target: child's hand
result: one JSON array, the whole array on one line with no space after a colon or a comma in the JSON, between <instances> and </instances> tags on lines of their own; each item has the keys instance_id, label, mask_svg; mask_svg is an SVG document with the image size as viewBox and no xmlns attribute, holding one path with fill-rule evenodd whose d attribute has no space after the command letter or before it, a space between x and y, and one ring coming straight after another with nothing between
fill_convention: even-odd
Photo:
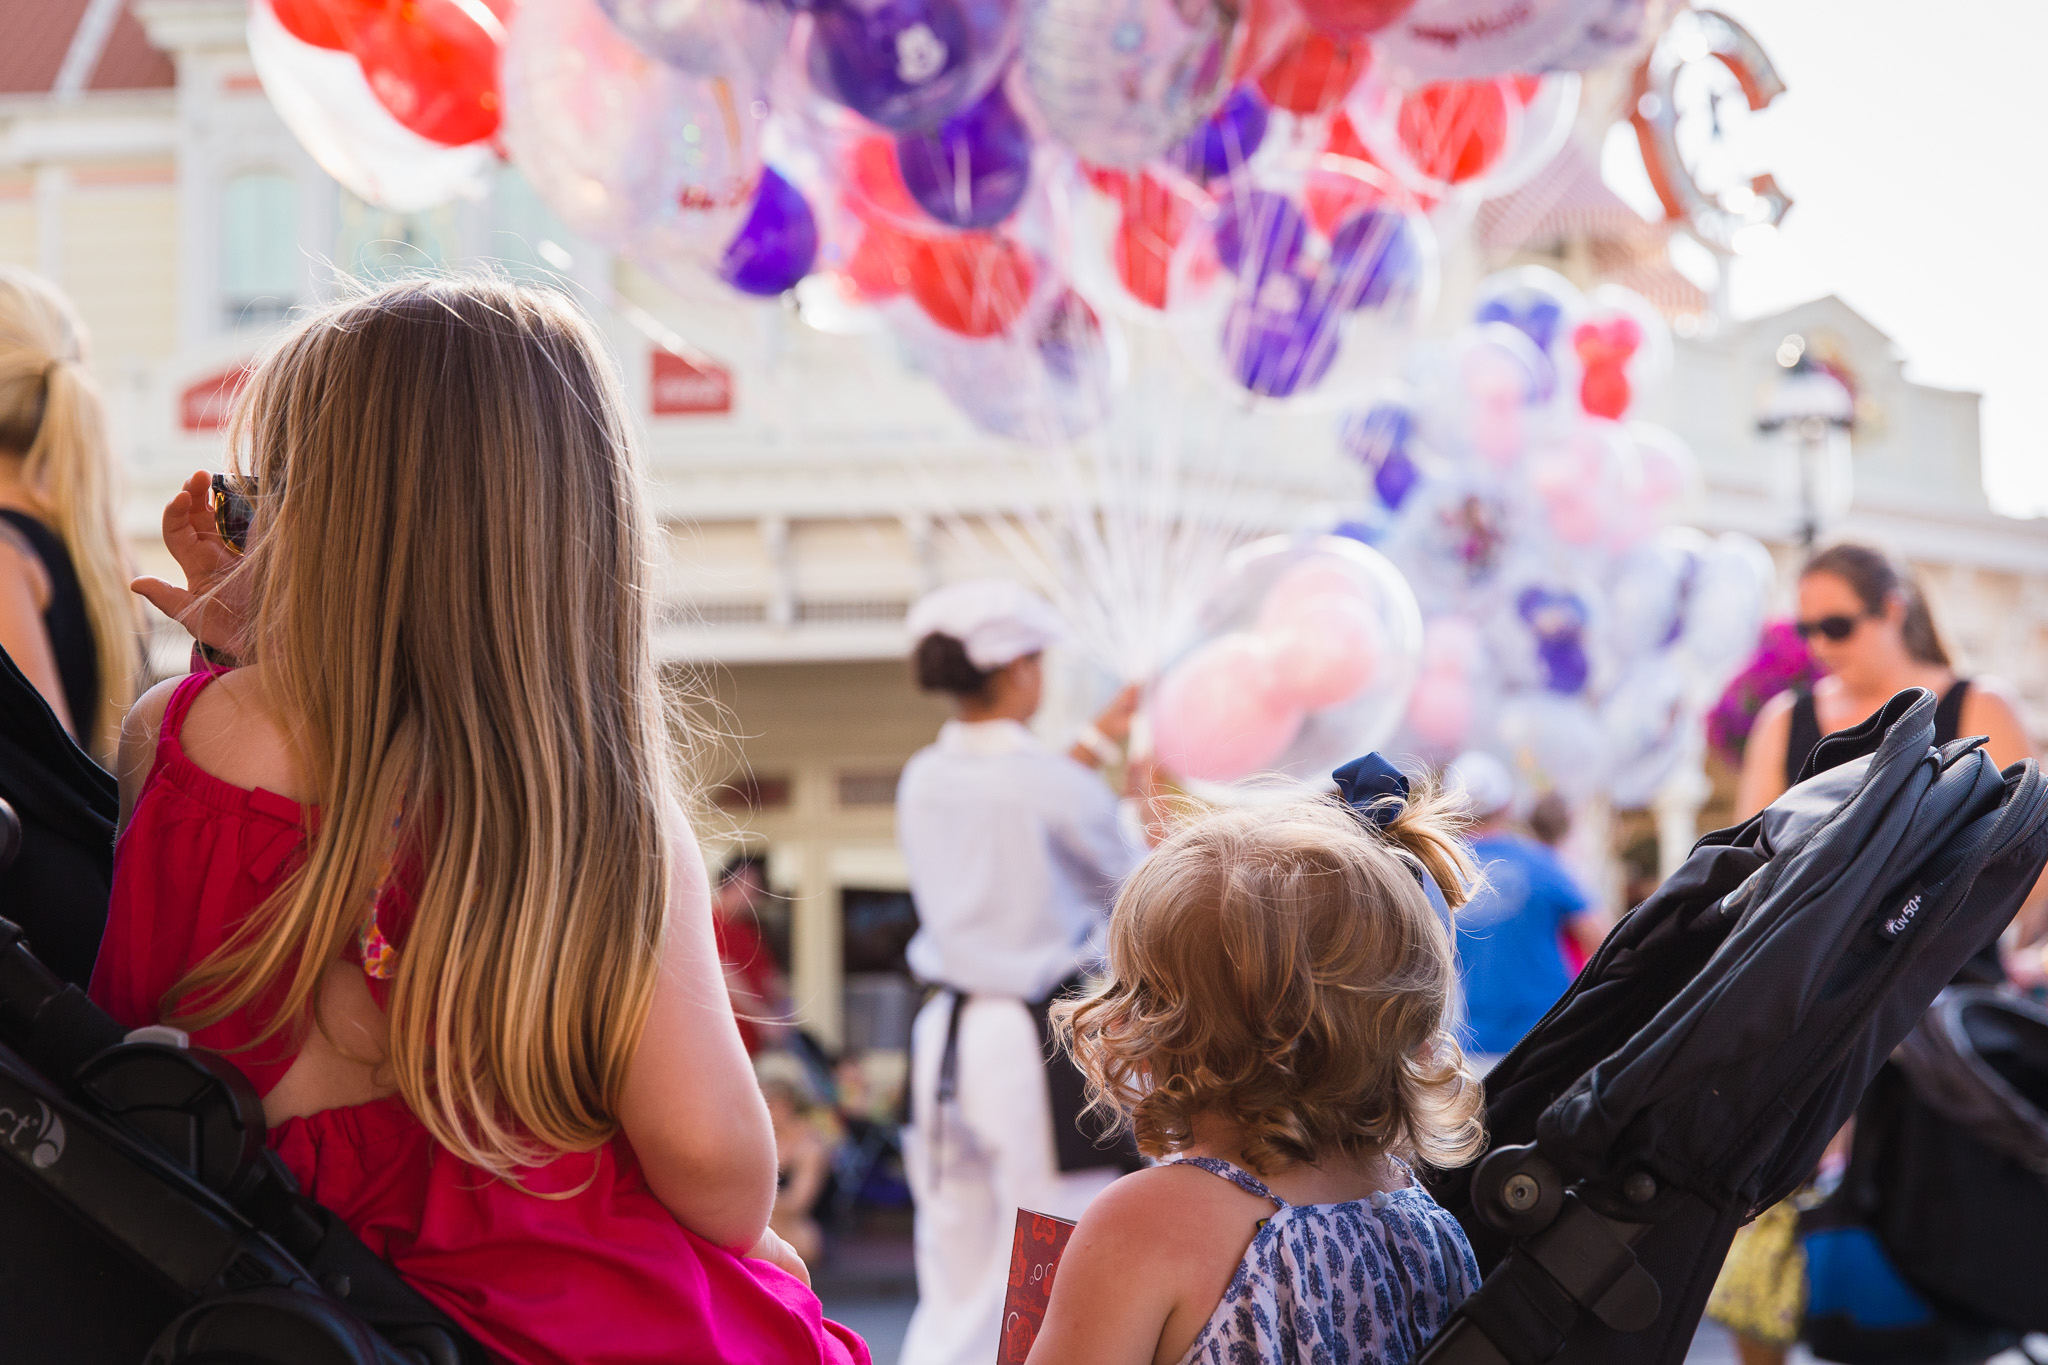
<instances>
[{"instance_id":1,"label":"child's hand","mask_svg":"<svg viewBox=\"0 0 2048 1365\"><path fill-rule=\"evenodd\" d=\"M186 576L187 586L182 588L152 576L140 576L131 583L131 589L181 625L201 643L236 656L245 621L246 589L221 591L238 559L220 538L209 501L210 476L205 470L194 472L165 508L163 523L164 542Z\"/></svg>"},{"instance_id":2,"label":"child's hand","mask_svg":"<svg viewBox=\"0 0 2048 1365\"><path fill-rule=\"evenodd\" d=\"M746 1254L748 1258L763 1260L775 1265L798 1279L808 1287L811 1283L810 1273L804 1261L791 1246L771 1228L765 1229L753 1247Z\"/></svg>"}]
</instances>

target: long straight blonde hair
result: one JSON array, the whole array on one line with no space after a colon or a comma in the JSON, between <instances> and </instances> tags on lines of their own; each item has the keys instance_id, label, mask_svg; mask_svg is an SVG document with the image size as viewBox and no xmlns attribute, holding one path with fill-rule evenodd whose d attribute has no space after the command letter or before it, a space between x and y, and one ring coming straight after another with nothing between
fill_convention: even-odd
<instances>
[{"instance_id":1,"label":"long straight blonde hair","mask_svg":"<svg viewBox=\"0 0 2048 1365\"><path fill-rule=\"evenodd\" d=\"M592 325L560 294L484 278L403 281L313 314L282 339L253 372L229 430L237 464L256 480L254 537L242 565L254 604L246 649L289 725L319 810L309 813L306 861L224 946L172 988L166 1013L202 1024L277 996L264 1036L309 1027L321 975L360 931L394 849L418 869L414 917L403 940L390 999L391 1060L403 1098L442 1144L499 1175L559 1152L591 1149L615 1132L622 1085L651 1001L666 924L671 774L658 676L651 654L650 525L619 380Z\"/></svg>"},{"instance_id":2,"label":"long straight blonde hair","mask_svg":"<svg viewBox=\"0 0 2048 1365\"><path fill-rule=\"evenodd\" d=\"M101 395L85 368L85 331L68 300L51 284L29 271L0 265L0 451L24 456L22 478L70 557L81 588L95 646L99 685L94 713L71 717L80 744L104 764L111 764L122 717L135 698L138 678L140 614L117 524L119 485Z\"/></svg>"}]
</instances>

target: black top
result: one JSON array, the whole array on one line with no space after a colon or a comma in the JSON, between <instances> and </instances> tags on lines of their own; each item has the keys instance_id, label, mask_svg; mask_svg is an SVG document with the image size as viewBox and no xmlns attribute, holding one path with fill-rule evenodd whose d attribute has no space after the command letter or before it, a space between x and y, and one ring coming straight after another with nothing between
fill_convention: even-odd
<instances>
[{"instance_id":1,"label":"black top","mask_svg":"<svg viewBox=\"0 0 2048 1365\"><path fill-rule=\"evenodd\" d=\"M100 699L100 672L96 646L83 592L70 556L61 539L38 519L17 510L0 509L0 517L20 534L44 565L51 583L50 600L42 618L58 670L73 729L82 745L90 741Z\"/></svg>"},{"instance_id":2,"label":"black top","mask_svg":"<svg viewBox=\"0 0 2048 1365\"><path fill-rule=\"evenodd\" d=\"M1818 722L1816 702L1811 691L1801 690L1798 694L1791 715L1784 769L1787 787L1796 784L1808 758L1823 738ZM1939 745L1948 743L1959 736L1963 706L1971 682L1966 678L1956 680L1939 699L1935 719L1935 742Z\"/></svg>"}]
</instances>

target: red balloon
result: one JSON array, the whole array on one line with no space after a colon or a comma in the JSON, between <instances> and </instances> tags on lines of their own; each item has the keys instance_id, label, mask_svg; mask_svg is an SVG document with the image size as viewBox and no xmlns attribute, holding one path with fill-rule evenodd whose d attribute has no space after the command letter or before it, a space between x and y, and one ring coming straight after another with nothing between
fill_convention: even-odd
<instances>
[{"instance_id":1,"label":"red balloon","mask_svg":"<svg viewBox=\"0 0 2048 1365\"><path fill-rule=\"evenodd\" d=\"M1326 153L1377 164L1359 136L1348 114L1340 112L1331 122L1324 147Z\"/></svg>"},{"instance_id":2,"label":"red balloon","mask_svg":"<svg viewBox=\"0 0 2048 1365\"><path fill-rule=\"evenodd\" d=\"M1397 20L1413 6L1416 0L1295 0L1302 14L1309 24L1333 36L1342 37L1357 37L1371 34L1385 28Z\"/></svg>"},{"instance_id":3,"label":"red balloon","mask_svg":"<svg viewBox=\"0 0 2048 1365\"><path fill-rule=\"evenodd\" d=\"M1632 400L1631 386L1621 363L1605 362L1591 365L1585 369L1580 390L1581 406L1590 415L1617 420L1626 412Z\"/></svg>"},{"instance_id":4,"label":"red balloon","mask_svg":"<svg viewBox=\"0 0 2048 1365\"><path fill-rule=\"evenodd\" d=\"M272 0L272 9L281 26L291 35L312 46L333 50L348 50L351 36L373 16L380 7L376 0Z\"/></svg>"},{"instance_id":5,"label":"red balloon","mask_svg":"<svg viewBox=\"0 0 2048 1365\"><path fill-rule=\"evenodd\" d=\"M893 139L876 135L862 138L854 144L848 157L846 176L851 192L849 205L858 216L871 222L876 216L908 222L924 222L931 218L918 205L903 181Z\"/></svg>"},{"instance_id":6,"label":"red balloon","mask_svg":"<svg viewBox=\"0 0 2048 1365\"><path fill-rule=\"evenodd\" d=\"M1153 177L1145 174L1130 182L1123 197L1123 210L1113 247L1114 263L1120 279L1132 296L1149 307L1163 310L1167 305L1171 260L1192 218L1194 206Z\"/></svg>"},{"instance_id":7,"label":"red balloon","mask_svg":"<svg viewBox=\"0 0 2048 1365\"><path fill-rule=\"evenodd\" d=\"M915 241L879 222L868 222L862 228L860 241L848 258L842 272L863 301L875 301L899 295L905 290L909 276L909 260Z\"/></svg>"},{"instance_id":8,"label":"red balloon","mask_svg":"<svg viewBox=\"0 0 2048 1365\"><path fill-rule=\"evenodd\" d=\"M1340 102L1370 66L1371 48L1362 41L1334 36L1311 28L1296 34L1257 78L1257 88L1273 106L1301 115L1318 115Z\"/></svg>"},{"instance_id":9,"label":"red balloon","mask_svg":"<svg viewBox=\"0 0 2048 1365\"><path fill-rule=\"evenodd\" d=\"M1422 175L1437 182L1460 183L1483 174L1499 162L1508 142L1508 101L1499 84L1491 80L1467 82L1446 82L1427 86L1403 97L1395 128L1405 151Z\"/></svg>"},{"instance_id":10,"label":"red balloon","mask_svg":"<svg viewBox=\"0 0 2048 1365\"><path fill-rule=\"evenodd\" d=\"M937 239L912 239L908 260L908 291L933 322L960 335L979 338L1001 333L1014 321L1030 297L1036 274L1029 256L1012 240L976 231Z\"/></svg>"},{"instance_id":11,"label":"red balloon","mask_svg":"<svg viewBox=\"0 0 2048 1365\"><path fill-rule=\"evenodd\" d=\"M1093 187L1105 194L1121 199L1130 187L1130 174L1119 168L1101 166L1081 159L1078 164L1084 176Z\"/></svg>"},{"instance_id":12,"label":"red balloon","mask_svg":"<svg viewBox=\"0 0 2048 1365\"><path fill-rule=\"evenodd\" d=\"M1514 98L1521 104L1525 106L1532 102L1540 92L1543 78L1539 75L1517 74L1507 77L1513 89Z\"/></svg>"},{"instance_id":13,"label":"red balloon","mask_svg":"<svg viewBox=\"0 0 2048 1365\"><path fill-rule=\"evenodd\" d=\"M499 127L500 101L497 70L504 30L500 10L510 10L509 0L487 6L455 0L388 0L353 34L349 46L360 62L374 94L399 122L425 138L448 145L460 145L492 137Z\"/></svg>"}]
</instances>

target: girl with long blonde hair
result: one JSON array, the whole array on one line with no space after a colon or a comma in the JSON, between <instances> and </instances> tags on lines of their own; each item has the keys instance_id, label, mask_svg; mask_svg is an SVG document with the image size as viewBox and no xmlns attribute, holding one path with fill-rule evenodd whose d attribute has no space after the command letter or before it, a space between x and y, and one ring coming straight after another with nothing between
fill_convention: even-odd
<instances>
[{"instance_id":1,"label":"girl with long blonde hair","mask_svg":"<svg viewBox=\"0 0 2048 1365\"><path fill-rule=\"evenodd\" d=\"M68 300L46 280L16 267L0 266L0 643L76 740L102 764L111 763L121 717L134 699L140 660L137 605L127 589L129 575L117 528L118 483L101 396L85 366L85 332Z\"/></svg>"},{"instance_id":2,"label":"girl with long blonde hair","mask_svg":"<svg viewBox=\"0 0 2048 1365\"><path fill-rule=\"evenodd\" d=\"M166 510L166 537L194 583L137 585L239 665L156 687L130 713L121 742L122 824L108 933L92 994L129 1025L167 1021L237 1061L262 1093L273 1144L305 1188L498 1356L515 1362L727 1360L865 1361L858 1339L822 1319L799 1260L766 1228L776 1182L773 1135L722 984L704 869L680 807L650 635L652 526L618 379L590 323L560 295L491 280L403 282L317 312L288 333L252 373L230 430L234 474L194 476Z\"/></svg>"}]
</instances>

